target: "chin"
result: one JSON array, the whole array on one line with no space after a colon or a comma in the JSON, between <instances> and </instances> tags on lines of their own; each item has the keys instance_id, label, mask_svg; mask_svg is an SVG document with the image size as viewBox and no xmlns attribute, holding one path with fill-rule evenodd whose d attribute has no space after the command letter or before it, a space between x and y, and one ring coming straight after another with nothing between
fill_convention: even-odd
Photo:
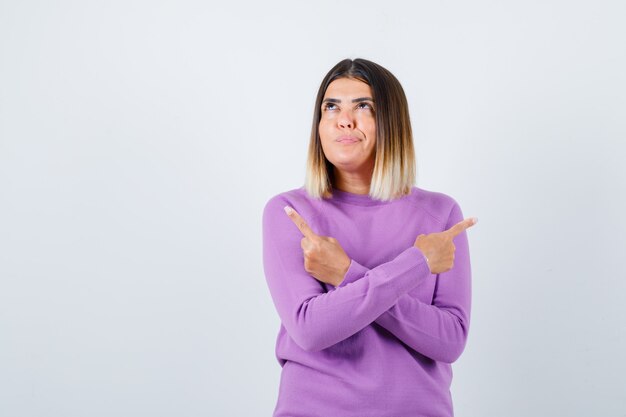
<instances>
[{"instance_id":1,"label":"chin","mask_svg":"<svg viewBox=\"0 0 626 417\"><path fill-rule=\"evenodd\" d=\"M355 170L359 168L359 167L363 165L364 161L348 158L340 158L330 162L334 165L340 167L344 169L348 169Z\"/></svg>"}]
</instances>

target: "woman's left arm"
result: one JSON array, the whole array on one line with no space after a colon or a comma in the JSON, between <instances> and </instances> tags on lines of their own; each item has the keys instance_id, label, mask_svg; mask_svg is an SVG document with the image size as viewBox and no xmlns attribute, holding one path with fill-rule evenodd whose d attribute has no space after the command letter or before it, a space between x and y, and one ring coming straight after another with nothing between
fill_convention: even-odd
<instances>
[{"instance_id":1,"label":"woman's left arm","mask_svg":"<svg viewBox=\"0 0 626 417\"><path fill-rule=\"evenodd\" d=\"M454 238L455 250L454 266L448 271L437 275L432 304L427 304L408 294L403 294L394 305L378 317L374 322L383 327L415 351L434 360L450 363L456 361L464 350L468 335L471 304L471 270L467 232L463 231ZM369 269L352 259L344 280L338 287L344 286L362 277ZM447 221L446 230L463 219L462 210L455 204Z\"/></svg>"}]
</instances>

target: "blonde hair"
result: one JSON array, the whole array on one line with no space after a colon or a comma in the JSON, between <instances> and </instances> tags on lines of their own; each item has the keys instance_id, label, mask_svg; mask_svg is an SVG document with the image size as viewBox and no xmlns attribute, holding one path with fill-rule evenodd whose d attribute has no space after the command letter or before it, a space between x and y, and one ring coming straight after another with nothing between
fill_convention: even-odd
<instances>
[{"instance_id":1,"label":"blonde hair","mask_svg":"<svg viewBox=\"0 0 626 417\"><path fill-rule=\"evenodd\" d=\"M358 58L353 60L349 59L342 60L329 71L321 82L317 95L309 144L304 187L309 195L314 198L332 198L332 188L335 183L333 166L323 153L319 133L319 124L321 117L321 106L326 90L331 82L340 78L353 78L370 85L376 106L375 118L376 126L375 162L370 185L369 196L375 199L387 201L409 194L415 184L416 164L408 106L404 90L394 75L382 66L367 60Z\"/></svg>"}]
</instances>

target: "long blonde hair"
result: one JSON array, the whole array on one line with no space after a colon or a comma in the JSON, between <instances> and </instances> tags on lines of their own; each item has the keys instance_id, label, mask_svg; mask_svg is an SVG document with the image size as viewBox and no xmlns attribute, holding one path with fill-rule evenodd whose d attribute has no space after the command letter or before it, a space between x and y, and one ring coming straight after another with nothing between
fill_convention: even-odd
<instances>
[{"instance_id":1,"label":"long blonde hair","mask_svg":"<svg viewBox=\"0 0 626 417\"><path fill-rule=\"evenodd\" d=\"M332 188L335 183L333 166L324 155L319 134L319 124L321 117L321 106L326 90L331 82L340 78L353 78L370 85L376 106L375 120L376 124L375 164L372 175L369 194L371 198L387 201L409 194L415 184L416 164L408 106L404 90L394 75L382 66L364 59L357 58L353 60L349 59L342 60L329 71L321 82L317 95L309 144L304 187L309 195L314 198L331 198Z\"/></svg>"}]
</instances>

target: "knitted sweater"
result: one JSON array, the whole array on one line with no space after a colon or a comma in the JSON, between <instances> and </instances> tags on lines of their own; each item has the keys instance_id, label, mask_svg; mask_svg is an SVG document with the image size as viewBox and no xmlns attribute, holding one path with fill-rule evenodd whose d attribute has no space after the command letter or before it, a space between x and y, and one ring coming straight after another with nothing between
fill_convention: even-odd
<instances>
[{"instance_id":1,"label":"knitted sweater","mask_svg":"<svg viewBox=\"0 0 626 417\"><path fill-rule=\"evenodd\" d=\"M262 218L263 256L264 271L270 294L281 322L276 342L275 355L282 369L274 417L370 417L454 416L450 389L452 374L451 363L458 359L465 347L469 328L471 297L471 273L468 242L466 230L453 239L456 248L453 268L444 273L432 274L422 252L413 245L418 235L444 231L464 219L458 203L445 194L412 187L411 194L388 202L373 199L369 196L333 189L333 197L325 200L312 199L302 187L274 195L265 205ZM301 245L302 233L282 209L287 205L293 207L317 235L335 237L352 262L338 287L317 280L305 271Z\"/></svg>"}]
</instances>

